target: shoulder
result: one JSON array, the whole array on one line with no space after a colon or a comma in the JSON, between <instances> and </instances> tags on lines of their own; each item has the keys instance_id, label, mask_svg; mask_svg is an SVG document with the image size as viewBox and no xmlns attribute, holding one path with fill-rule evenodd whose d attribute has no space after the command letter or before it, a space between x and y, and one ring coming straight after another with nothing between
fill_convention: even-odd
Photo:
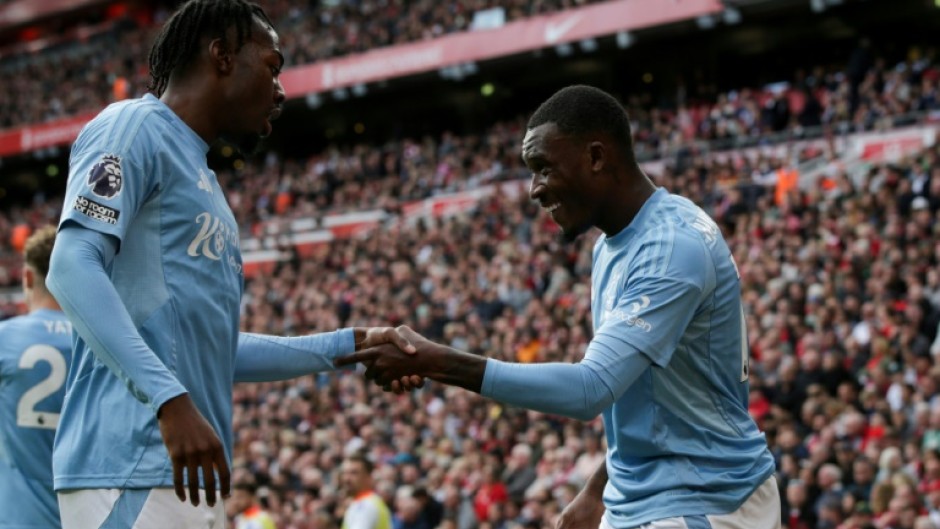
<instances>
[{"instance_id":1,"label":"shoulder","mask_svg":"<svg viewBox=\"0 0 940 529\"><path fill-rule=\"evenodd\" d=\"M637 249L637 257L643 259L664 259L670 262L680 259L694 258L699 262L706 251L706 246L702 236L687 220L672 215L659 217L647 224L647 228L638 240Z\"/></svg>"},{"instance_id":2,"label":"shoulder","mask_svg":"<svg viewBox=\"0 0 940 529\"><path fill-rule=\"evenodd\" d=\"M149 147L153 145L151 139L155 131L153 125L164 121L162 105L155 98L145 97L111 104L100 113L83 128L75 144L75 148L80 151L90 151L109 152L118 155L126 155L141 147Z\"/></svg>"},{"instance_id":3,"label":"shoulder","mask_svg":"<svg viewBox=\"0 0 940 529\"><path fill-rule=\"evenodd\" d=\"M672 278L704 287L707 282L711 259L706 242L700 234L686 222L672 216L660 218L649 224L649 228L640 238L631 266L633 277L648 277L656 279Z\"/></svg>"},{"instance_id":4,"label":"shoulder","mask_svg":"<svg viewBox=\"0 0 940 529\"><path fill-rule=\"evenodd\" d=\"M18 349L24 334L24 330L28 323L28 315L23 315L0 321L0 360L11 355L19 355L20 351Z\"/></svg>"},{"instance_id":5,"label":"shoulder","mask_svg":"<svg viewBox=\"0 0 940 529\"><path fill-rule=\"evenodd\" d=\"M22 327L24 323L26 323L28 319L28 315L23 315L19 316L15 316L11 318L4 320L0 321L0 333L12 332Z\"/></svg>"},{"instance_id":6,"label":"shoulder","mask_svg":"<svg viewBox=\"0 0 940 529\"><path fill-rule=\"evenodd\" d=\"M667 194L660 203L648 234L650 238L678 247L690 247L708 252L708 248L713 246L723 239L720 229L715 221L703 210L689 199L677 195Z\"/></svg>"},{"instance_id":7,"label":"shoulder","mask_svg":"<svg viewBox=\"0 0 940 529\"><path fill-rule=\"evenodd\" d=\"M381 500L378 496L374 494L369 495L354 501L350 506L350 509L362 513L366 513L378 511Z\"/></svg>"}]
</instances>

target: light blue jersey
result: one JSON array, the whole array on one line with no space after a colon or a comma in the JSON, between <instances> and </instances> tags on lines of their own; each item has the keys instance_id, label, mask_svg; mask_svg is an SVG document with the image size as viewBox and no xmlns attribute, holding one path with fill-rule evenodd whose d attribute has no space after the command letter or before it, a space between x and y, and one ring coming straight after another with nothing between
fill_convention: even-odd
<instances>
[{"instance_id":1,"label":"light blue jersey","mask_svg":"<svg viewBox=\"0 0 940 529\"><path fill-rule=\"evenodd\" d=\"M694 203L660 189L650 198L628 227L612 238L601 236L595 244L592 279L592 308L596 340L636 348L654 363L602 414L609 448L607 457L608 482L604 495L608 521L614 528L631 527L660 518L733 512L775 471L764 437L748 414L748 351L736 264L716 224Z\"/></svg>"},{"instance_id":2,"label":"light blue jersey","mask_svg":"<svg viewBox=\"0 0 940 529\"><path fill-rule=\"evenodd\" d=\"M592 304L595 334L581 363L514 364L488 359L481 394L511 404L586 420L602 413L608 444L607 462L608 480L604 493L605 519L614 529L633 528L659 519L732 513L774 472L774 464L764 437L748 414L748 354L737 270L717 225L692 202L659 189L651 196L627 228L611 238L600 236L593 251Z\"/></svg>"},{"instance_id":3,"label":"light blue jersey","mask_svg":"<svg viewBox=\"0 0 940 529\"><path fill-rule=\"evenodd\" d=\"M71 358L71 326L63 313L55 310L42 309L0 323L0 529L27 529L60 527L59 510L53 489L52 462L53 441L59 420L68 368Z\"/></svg>"},{"instance_id":4,"label":"light blue jersey","mask_svg":"<svg viewBox=\"0 0 940 529\"><path fill-rule=\"evenodd\" d=\"M231 399L243 279L237 224L213 173L206 164L207 144L163 103L151 95L111 105L85 127L72 148L69 177L60 230L67 230L72 223L119 239L119 250L106 272L148 350L128 356L127 351L92 350L76 333L74 365L69 374L59 433L54 446L55 489L112 488L144 488L172 486L172 470L156 419L156 410L169 399L188 391L196 406L218 434L230 458L231 438ZM102 306L99 313L84 317L108 319L114 307ZM66 288L61 277L52 277L59 292Z\"/></svg>"}]
</instances>

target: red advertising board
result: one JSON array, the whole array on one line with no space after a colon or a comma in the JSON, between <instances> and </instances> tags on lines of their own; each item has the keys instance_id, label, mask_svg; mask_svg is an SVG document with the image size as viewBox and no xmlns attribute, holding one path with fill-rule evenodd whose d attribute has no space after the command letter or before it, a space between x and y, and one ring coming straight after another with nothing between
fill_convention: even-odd
<instances>
[{"instance_id":1,"label":"red advertising board","mask_svg":"<svg viewBox=\"0 0 940 529\"><path fill-rule=\"evenodd\" d=\"M284 72L282 82L289 98L424 72L473 61L479 61L615 33L621 31L657 26L719 12L723 9L719 0L617 0L562 11L554 14L515 21L495 29L463 32L444 36L436 39L373 50L365 53L293 68Z\"/></svg>"},{"instance_id":2,"label":"red advertising board","mask_svg":"<svg viewBox=\"0 0 940 529\"><path fill-rule=\"evenodd\" d=\"M95 4L101 4L105 0L14 0L0 7L0 28L16 26L28 23L37 19Z\"/></svg>"},{"instance_id":3,"label":"red advertising board","mask_svg":"<svg viewBox=\"0 0 940 529\"><path fill-rule=\"evenodd\" d=\"M280 76L288 98L397 77L435 70L453 65L499 57L623 31L655 26L719 12L723 9L719 0L614 0L562 11L554 14L529 18L509 23L496 29L463 32L425 41L383 48L360 54L288 69ZM0 157L71 143L86 122L94 116L94 112L49 123L0 131ZM28 17L35 18L49 12L91 4L98 0L16 0L0 9L0 26Z\"/></svg>"},{"instance_id":4,"label":"red advertising board","mask_svg":"<svg viewBox=\"0 0 940 529\"><path fill-rule=\"evenodd\" d=\"M67 144L72 142L86 123L94 117L95 113L86 113L81 115L68 118L48 123L30 126L0 132L0 157L37 150L49 147Z\"/></svg>"}]
</instances>

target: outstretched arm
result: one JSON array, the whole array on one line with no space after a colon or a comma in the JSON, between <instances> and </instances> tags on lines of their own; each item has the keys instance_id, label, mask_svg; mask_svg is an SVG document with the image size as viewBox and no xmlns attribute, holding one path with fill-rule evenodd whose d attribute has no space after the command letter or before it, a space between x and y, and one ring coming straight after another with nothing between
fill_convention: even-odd
<instances>
[{"instance_id":1,"label":"outstretched arm","mask_svg":"<svg viewBox=\"0 0 940 529\"><path fill-rule=\"evenodd\" d=\"M603 337L596 338L590 345L583 361L577 364L552 363L542 364L513 364L485 358L430 342L405 326L400 331L418 348L415 356L406 356L392 347L384 346L339 358L335 365L342 366L361 361L367 364L366 377L384 385L405 375L414 374L451 385L459 386L505 403L538 411L587 420L595 417L625 391L652 364L646 356L623 342L615 344Z\"/></svg>"},{"instance_id":2,"label":"outstretched arm","mask_svg":"<svg viewBox=\"0 0 940 529\"><path fill-rule=\"evenodd\" d=\"M235 382L259 382L289 379L316 372L327 371L334 369L332 361L335 357L355 350L354 334L351 328L337 331L297 337L284 337L243 332L239 334L238 345L235 361Z\"/></svg>"},{"instance_id":3,"label":"outstretched arm","mask_svg":"<svg viewBox=\"0 0 940 529\"><path fill-rule=\"evenodd\" d=\"M296 337L286 337L240 332L235 365L235 382L258 382L290 379L316 372L330 371L334 369L334 360L341 355L384 344L389 344L409 354L414 354L415 348L397 329L390 327L373 327L369 328L355 327L332 332ZM423 386L424 380L418 376L406 376L387 385L389 390L399 393Z\"/></svg>"}]
</instances>

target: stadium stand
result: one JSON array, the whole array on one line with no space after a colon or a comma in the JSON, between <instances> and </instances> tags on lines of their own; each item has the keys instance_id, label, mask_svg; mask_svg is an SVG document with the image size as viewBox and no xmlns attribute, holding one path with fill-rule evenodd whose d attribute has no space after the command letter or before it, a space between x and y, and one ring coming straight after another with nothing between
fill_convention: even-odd
<instances>
[{"instance_id":1,"label":"stadium stand","mask_svg":"<svg viewBox=\"0 0 940 529\"><path fill-rule=\"evenodd\" d=\"M873 55L859 73L848 52L837 65L803 57L801 74L777 71L787 86L745 83L694 99L673 93L626 98L645 168L658 184L696 201L720 223L740 265L752 357L750 411L766 433L777 462L786 529L940 528L940 208L940 149L936 141L938 63L933 51L913 44L889 62ZM552 223L525 197L526 175L517 153L524 125L518 109L478 130L340 143L298 159L273 151L240 169L218 171L242 230L248 274L242 324L245 331L299 334L349 325L408 324L430 337L479 354L526 362L577 361L591 336L588 273L593 235L561 248ZM554 528L554 519L604 455L601 421L581 423L495 405L465 391L433 385L407 396L392 397L351 374L309 376L289 383L246 384L235 387L235 480L252 480L281 529L337 528L343 508L336 469L344 453L364 449L377 464L377 488L395 512L397 528ZM145 72L110 54L144 57L149 30L133 27L107 30L80 46L60 46L31 58L0 61L3 82L2 126L37 122L99 107L113 98L110 74L129 76L129 96L144 90ZM378 10L369 2L322 7L317 17L285 0L268 8L299 39L289 45L296 64L468 27L469 18L424 2L406 3L421 15ZM50 184L0 209L0 284L14 291L19 278L18 246L30 230L58 219L62 189ZM518 17L571 5L560 2L519 2ZM0 296L0 318L20 311L14 294ZM384 18L387 32L372 32L368 25ZM492 3L465 2L465 14ZM345 41L353 26L366 38Z\"/></svg>"},{"instance_id":2,"label":"stadium stand","mask_svg":"<svg viewBox=\"0 0 940 529\"><path fill-rule=\"evenodd\" d=\"M0 128L44 122L89 111L96 112L112 101L145 94L149 81L148 70L140 58L146 56L160 21L166 18L165 6L161 6L148 16L132 17L130 12L111 21L73 28L72 32L83 36L72 40L58 38L46 39L48 48L30 53L10 53L35 48L37 44L13 46L6 53L0 52L0 75L11 82L3 82L0 110ZM387 46L428 39L470 29L474 12L499 5L503 7L506 21L550 13L577 5L586 5L593 0L515 0L511 2L455 2L444 4L428 1L387 4L376 2L333 2L298 4L286 1L272 2L265 7L282 38L282 46L288 65L299 65ZM46 94L44 99L33 97L38 93Z\"/></svg>"}]
</instances>

